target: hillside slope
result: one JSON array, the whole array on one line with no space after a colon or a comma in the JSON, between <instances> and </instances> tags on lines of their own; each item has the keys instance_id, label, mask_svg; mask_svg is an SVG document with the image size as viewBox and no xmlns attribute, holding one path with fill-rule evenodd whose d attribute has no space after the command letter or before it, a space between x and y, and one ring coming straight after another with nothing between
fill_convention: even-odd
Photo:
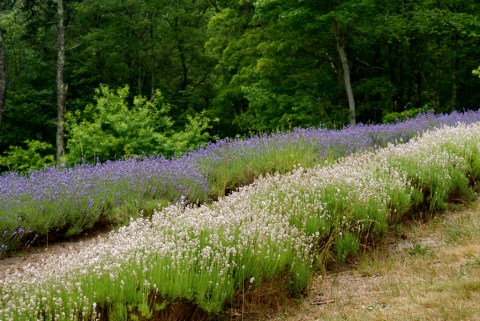
<instances>
[{"instance_id":1,"label":"hillside slope","mask_svg":"<svg viewBox=\"0 0 480 321\"><path fill-rule=\"evenodd\" d=\"M281 320L294 321L333 320L355 320L359 321L374 320L480 320L480 244L480 200L466 209L449 211L428 222L418 222L393 233L403 237L389 238L376 250L362 256L349 267L341 271L315 276L309 294L302 303L283 306L277 314L260 313L256 315L255 320Z\"/></svg>"}]
</instances>

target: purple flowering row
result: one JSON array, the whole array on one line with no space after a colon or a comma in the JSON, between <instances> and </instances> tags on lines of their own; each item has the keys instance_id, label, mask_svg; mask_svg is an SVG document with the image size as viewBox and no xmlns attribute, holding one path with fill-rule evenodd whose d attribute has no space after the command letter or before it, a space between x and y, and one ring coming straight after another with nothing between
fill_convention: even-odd
<instances>
[{"instance_id":1,"label":"purple flowering row","mask_svg":"<svg viewBox=\"0 0 480 321\"><path fill-rule=\"evenodd\" d=\"M176 158L150 157L124 160L93 165L78 165L71 168L48 168L25 175L13 172L0 175L0 253L30 244L32 240L54 234L74 235L92 227L100 221L108 222L114 220L115 214L124 211L139 211L158 201L178 202L183 199L191 203L202 202L225 194L226 190L250 183L254 177L276 171L284 172L293 169L295 165L311 166L354 153L385 146L389 143L402 143L423 132L446 125L454 125L459 122L467 124L480 121L479 110L445 115L425 114L401 123L385 125L360 125L347 127L342 130L311 129L296 129L290 132L256 136L246 139L223 139Z\"/></svg>"},{"instance_id":2,"label":"purple flowering row","mask_svg":"<svg viewBox=\"0 0 480 321\"><path fill-rule=\"evenodd\" d=\"M420 114L415 118L393 124L363 125L349 126L341 130L330 130L322 128L297 128L290 132L260 135L246 139L225 139L212 143L205 147L182 157L195 164L202 172L209 181L211 186L217 186L237 187L245 183L235 179L242 176L242 172L234 173L235 169L242 171L244 177L246 172L251 171L251 175L257 176L278 171L285 172L293 169L292 165L284 166L289 161L294 165L306 167L325 162L327 160L333 161L341 157L355 153L385 147L390 143L395 144L408 142L412 138L426 131L444 126L454 126L459 123L469 124L480 121L480 111L468 111L464 112L454 112L450 114ZM226 168L227 173L219 173L219 168ZM244 166L233 166L236 162ZM232 179L222 183L222 179ZM268 154L271 158L261 157ZM269 165L275 163L273 167Z\"/></svg>"},{"instance_id":3,"label":"purple flowering row","mask_svg":"<svg viewBox=\"0 0 480 321\"><path fill-rule=\"evenodd\" d=\"M208 186L204 178L190 163L168 160L161 157L152 157L139 160L132 159L93 165L80 165L66 169L48 168L25 175L10 173L0 176L0 232L0 242L4 251L16 246L20 241L27 242L38 236L57 234L70 236L90 228L100 221L109 221L114 210L127 210L128 206L134 206L134 210L140 211L148 200L179 200L184 194L194 199L205 200Z\"/></svg>"}]
</instances>

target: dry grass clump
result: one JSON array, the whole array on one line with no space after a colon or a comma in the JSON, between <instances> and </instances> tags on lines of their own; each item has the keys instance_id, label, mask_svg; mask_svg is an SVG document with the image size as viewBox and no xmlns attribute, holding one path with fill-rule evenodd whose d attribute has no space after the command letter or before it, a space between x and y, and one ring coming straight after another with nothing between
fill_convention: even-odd
<instances>
[{"instance_id":1,"label":"dry grass clump","mask_svg":"<svg viewBox=\"0 0 480 321\"><path fill-rule=\"evenodd\" d=\"M291 305L295 303L296 299L292 298L292 294L288 287L288 274L280 274L264 282L257 287L253 287L247 284L238 291L232 302L232 306L226 310L225 317L233 321L253 321L261 319L267 319L282 312L283 307Z\"/></svg>"}]
</instances>

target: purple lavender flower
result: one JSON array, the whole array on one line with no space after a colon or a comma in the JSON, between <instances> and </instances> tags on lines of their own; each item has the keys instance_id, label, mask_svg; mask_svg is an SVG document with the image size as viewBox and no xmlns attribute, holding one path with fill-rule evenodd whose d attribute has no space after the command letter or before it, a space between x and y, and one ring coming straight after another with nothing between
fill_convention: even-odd
<instances>
[{"instance_id":1,"label":"purple lavender flower","mask_svg":"<svg viewBox=\"0 0 480 321\"><path fill-rule=\"evenodd\" d=\"M382 147L388 144L405 142L425 131L447 125L455 125L459 122L467 124L480 121L480 111L469 111L461 113L457 112L447 115L424 114L404 122L386 125L366 125L348 126L341 130L328 130L324 128L297 128L289 132L258 135L250 138L223 139L181 156L170 159L158 155L92 164L81 164L68 168L46 168L27 175L11 172L0 175L0 231L4 231L0 238L0 244L9 244L13 241L9 231L24 235L31 235L24 230L41 235L45 235L56 230L77 232L90 227L99 219L107 219L113 208L133 204L139 208L146 202L158 200L177 202L183 199L188 203L205 202L215 193L214 185L222 183L218 175L220 167L231 177L232 184L247 184L257 175L269 172L292 170L285 163L285 158L290 157L293 163L296 156L287 154L292 150L301 150L311 153L313 161L320 163L327 159L335 159L349 154ZM245 166L235 173L230 166L236 162ZM261 170L253 170L251 166L263 162Z\"/></svg>"}]
</instances>

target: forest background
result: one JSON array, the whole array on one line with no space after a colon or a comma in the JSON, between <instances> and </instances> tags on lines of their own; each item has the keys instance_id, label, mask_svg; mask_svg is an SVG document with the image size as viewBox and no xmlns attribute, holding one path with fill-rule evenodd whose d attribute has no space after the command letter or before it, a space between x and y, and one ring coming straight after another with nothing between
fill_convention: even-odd
<instances>
[{"instance_id":1,"label":"forest background","mask_svg":"<svg viewBox=\"0 0 480 321\"><path fill-rule=\"evenodd\" d=\"M1 0L0 5L0 155L0 171L13 170L25 171L55 164L103 161L136 155L159 153L170 157L213 139L302 127L318 127L339 128L348 124L391 122L423 111L444 112L478 108L480 79L471 73L480 63L480 2L465 0L255 0Z\"/></svg>"}]
</instances>

